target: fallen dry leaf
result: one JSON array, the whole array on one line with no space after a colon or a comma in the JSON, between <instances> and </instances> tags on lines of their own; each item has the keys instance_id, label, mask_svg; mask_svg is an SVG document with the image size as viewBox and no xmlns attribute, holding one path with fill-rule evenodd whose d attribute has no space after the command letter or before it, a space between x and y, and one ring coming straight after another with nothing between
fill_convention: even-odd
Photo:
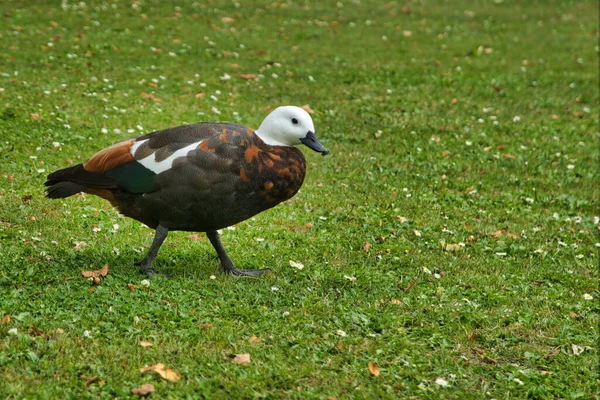
<instances>
[{"instance_id":1,"label":"fallen dry leaf","mask_svg":"<svg viewBox=\"0 0 600 400\"><path fill-rule=\"evenodd\" d=\"M364 251L368 253L370 248L371 248L371 244L369 242L365 242L363 246Z\"/></svg>"},{"instance_id":2,"label":"fallen dry leaf","mask_svg":"<svg viewBox=\"0 0 600 400\"><path fill-rule=\"evenodd\" d=\"M250 354L246 354L248 353L244 354L238 354L233 357L232 362L232 363L240 365L247 365L251 363L250 356Z\"/></svg>"},{"instance_id":3,"label":"fallen dry leaf","mask_svg":"<svg viewBox=\"0 0 600 400\"><path fill-rule=\"evenodd\" d=\"M96 278L103 277L107 276L109 268L109 264L105 264L101 269L92 271L81 271L81 274L83 278Z\"/></svg>"},{"instance_id":4,"label":"fallen dry leaf","mask_svg":"<svg viewBox=\"0 0 600 400\"><path fill-rule=\"evenodd\" d=\"M512 155L507 153L508 154L503 154L503 158L508 159L516 159L516 156Z\"/></svg>"},{"instance_id":5,"label":"fallen dry leaf","mask_svg":"<svg viewBox=\"0 0 600 400\"><path fill-rule=\"evenodd\" d=\"M239 74L240 78L247 80L253 80L257 78L257 75L255 74Z\"/></svg>"},{"instance_id":6,"label":"fallen dry leaf","mask_svg":"<svg viewBox=\"0 0 600 400\"><path fill-rule=\"evenodd\" d=\"M553 373L553 371L541 370L540 369L540 373L543 375L552 375Z\"/></svg>"},{"instance_id":7,"label":"fallen dry leaf","mask_svg":"<svg viewBox=\"0 0 600 400\"><path fill-rule=\"evenodd\" d=\"M128 285L127 285L129 290L133 292L134 291L137 289L137 285L131 284L133 283L128 283Z\"/></svg>"},{"instance_id":8,"label":"fallen dry leaf","mask_svg":"<svg viewBox=\"0 0 600 400\"><path fill-rule=\"evenodd\" d=\"M192 234L190 235L189 235L185 237L186 239L195 241L200 239L201 237L201 235L199 234Z\"/></svg>"},{"instance_id":9,"label":"fallen dry leaf","mask_svg":"<svg viewBox=\"0 0 600 400\"><path fill-rule=\"evenodd\" d=\"M3 325L7 324L11 322L11 316L7 314L7 315L4 316L1 320L1 324Z\"/></svg>"},{"instance_id":10,"label":"fallen dry leaf","mask_svg":"<svg viewBox=\"0 0 600 400\"><path fill-rule=\"evenodd\" d=\"M308 104L306 104L301 107L301 108L305 110L308 114L314 114L314 112Z\"/></svg>"},{"instance_id":11,"label":"fallen dry leaf","mask_svg":"<svg viewBox=\"0 0 600 400\"><path fill-rule=\"evenodd\" d=\"M257 344L261 342L262 340L262 339L254 335L253 335L249 338L249 342L252 344Z\"/></svg>"},{"instance_id":12,"label":"fallen dry leaf","mask_svg":"<svg viewBox=\"0 0 600 400\"><path fill-rule=\"evenodd\" d=\"M39 120L40 118L40 114L36 113L32 113L31 115L30 113L30 117L35 120Z\"/></svg>"},{"instance_id":13,"label":"fallen dry leaf","mask_svg":"<svg viewBox=\"0 0 600 400\"><path fill-rule=\"evenodd\" d=\"M460 251L464 248L459 244L447 244L443 245L445 251L450 252L455 252Z\"/></svg>"},{"instance_id":14,"label":"fallen dry leaf","mask_svg":"<svg viewBox=\"0 0 600 400\"><path fill-rule=\"evenodd\" d=\"M403 302L399 300L394 298L394 299L391 300L391 303L397 305L401 305L405 304Z\"/></svg>"},{"instance_id":15,"label":"fallen dry leaf","mask_svg":"<svg viewBox=\"0 0 600 400\"><path fill-rule=\"evenodd\" d=\"M395 216L395 217L400 223L404 223L408 221L408 219L404 217L400 216Z\"/></svg>"},{"instance_id":16,"label":"fallen dry leaf","mask_svg":"<svg viewBox=\"0 0 600 400\"><path fill-rule=\"evenodd\" d=\"M578 316L578 314L574 312L570 311L572 312L569 312L569 316L572 318L577 318Z\"/></svg>"},{"instance_id":17,"label":"fallen dry leaf","mask_svg":"<svg viewBox=\"0 0 600 400\"><path fill-rule=\"evenodd\" d=\"M213 326L212 324L202 323L204 324L199 324L198 328L204 330L208 330L214 327Z\"/></svg>"},{"instance_id":18,"label":"fallen dry leaf","mask_svg":"<svg viewBox=\"0 0 600 400\"><path fill-rule=\"evenodd\" d=\"M64 334L64 330L61 328L57 328L55 332L57 333L55 334Z\"/></svg>"},{"instance_id":19,"label":"fallen dry leaf","mask_svg":"<svg viewBox=\"0 0 600 400\"><path fill-rule=\"evenodd\" d=\"M169 381L174 382L178 381L182 378L178 373L171 369L165 367L164 363L157 363L157 364L147 367L140 368L140 372L143 373L150 371L154 371L158 373L161 377Z\"/></svg>"},{"instance_id":20,"label":"fallen dry leaf","mask_svg":"<svg viewBox=\"0 0 600 400\"><path fill-rule=\"evenodd\" d=\"M233 18L229 17L222 17L221 20L222 23L225 23L230 24L235 22L235 20Z\"/></svg>"},{"instance_id":21,"label":"fallen dry leaf","mask_svg":"<svg viewBox=\"0 0 600 400\"><path fill-rule=\"evenodd\" d=\"M368 364L369 373L375 377L378 377L380 373L380 371L377 365L374 363L370 361Z\"/></svg>"},{"instance_id":22,"label":"fallen dry leaf","mask_svg":"<svg viewBox=\"0 0 600 400\"><path fill-rule=\"evenodd\" d=\"M503 230L498 230L496 231L490 235L492 236L490 237L495 238L501 236L503 234Z\"/></svg>"},{"instance_id":23,"label":"fallen dry leaf","mask_svg":"<svg viewBox=\"0 0 600 400\"><path fill-rule=\"evenodd\" d=\"M141 341L140 344L140 346L145 348L150 347L154 346L153 345L151 342L147 341Z\"/></svg>"},{"instance_id":24,"label":"fallen dry leaf","mask_svg":"<svg viewBox=\"0 0 600 400\"><path fill-rule=\"evenodd\" d=\"M200 92L196 94L195 97L196 98L202 98L206 96L206 93L204 92Z\"/></svg>"},{"instance_id":25,"label":"fallen dry leaf","mask_svg":"<svg viewBox=\"0 0 600 400\"><path fill-rule=\"evenodd\" d=\"M143 397L145 397L149 395L155 391L154 385L150 384L147 383L140 386L141 387L133 388L131 391L133 395L137 395Z\"/></svg>"},{"instance_id":26,"label":"fallen dry leaf","mask_svg":"<svg viewBox=\"0 0 600 400\"><path fill-rule=\"evenodd\" d=\"M74 247L75 250L79 250L86 246L88 244L84 241L80 241L79 243L78 241Z\"/></svg>"},{"instance_id":27,"label":"fallen dry leaf","mask_svg":"<svg viewBox=\"0 0 600 400\"><path fill-rule=\"evenodd\" d=\"M585 351L584 347L574 344L572 344L572 351L574 355L578 355L584 352Z\"/></svg>"},{"instance_id":28,"label":"fallen dry leaf","mask_svg":"<svg viewBox=\"0 0 600 400\"><path fill-rule=\"evenodd\" d=\"M26 204L29 201L33 199L33 196L31 195L23 195L21 198L22 203Z\"/></svg>"}]
</instances>

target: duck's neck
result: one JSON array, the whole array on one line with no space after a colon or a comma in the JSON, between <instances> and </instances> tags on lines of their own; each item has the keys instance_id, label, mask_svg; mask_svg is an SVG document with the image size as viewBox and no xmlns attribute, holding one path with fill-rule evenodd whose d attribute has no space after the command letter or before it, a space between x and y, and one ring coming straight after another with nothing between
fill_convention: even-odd
<instances>
[{"instance_id":1,"label":"duck's neck","mask_svg":"<svg viewBox=\"0 0 600 400\"><path fill-rule=\"evenodd\" d=\"M271 146L286 146L286 144L280 142L275 139L270 135L266 133L259 128L255 132L258 137L265 143Z\"/></svg>"}]
</instances>

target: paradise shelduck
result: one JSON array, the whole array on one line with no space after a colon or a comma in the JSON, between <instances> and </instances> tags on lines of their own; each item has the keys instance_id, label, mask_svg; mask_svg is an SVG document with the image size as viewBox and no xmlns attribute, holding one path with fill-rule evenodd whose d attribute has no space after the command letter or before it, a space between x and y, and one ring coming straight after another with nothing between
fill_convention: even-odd
<instances>
[{"instance_id":1,"label":"paradise shelduck","mask_svg":"<svg viewBox=\"0 0 600 400\"><path fill-rule=\"evenodd\" d=\"M256 131L237 124L207 122L176 127L125 140L98 152L83 163L51 173L46 182L48 198L65 198L81 192L97 195L107 200L123 214L156 230L152 244L146 256L137 264L146 276L156 275L152 266L162 244L170 230L205 232L219 257L223 273L239 276L258 276L267 269L249 270L237 269L222 245L217 230L239 223L294 196L302 185L306 170L306 162L302 152L293 146L303 144L315 151L325 155L329 152L316 138L312 119L304 109L292 106L284 106L271 111Z\"/></svg>"}]
</instances>

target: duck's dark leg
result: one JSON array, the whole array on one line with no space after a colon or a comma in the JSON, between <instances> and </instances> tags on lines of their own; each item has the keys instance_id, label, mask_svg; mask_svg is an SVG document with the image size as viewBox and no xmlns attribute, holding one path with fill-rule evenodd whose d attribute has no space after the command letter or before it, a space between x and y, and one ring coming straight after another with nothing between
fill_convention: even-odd
<instances>
[{"instance_id":1,"label":"duck's dark leg","mask_svg":"<svg viewBox=\"0 0 600 400\"><path fill-rule=\"evenodd\" d=\"M159 224L156 229L154 238L151 246L147 254L144 259L136 264L140 266L140 272L150 277L156 275L156 272L152 268L153 263L158 253L161 246L168 234L168 228L164 227Z\"/></svg>"},{"instance_id":2,"label":"duck's dark leg","mask_svg":"<svg viewBox=\"0 0 600 400\"><path fill-rule=\"evenodd\" d=\"M221 272L225 274L236 276L258 276L262 274L269 269L244 270L240 270L236 269L233 263L226 252L221 242L217 231L207 231L206 234L217 253L221 263Z\"/></svg>"}]
</instances>

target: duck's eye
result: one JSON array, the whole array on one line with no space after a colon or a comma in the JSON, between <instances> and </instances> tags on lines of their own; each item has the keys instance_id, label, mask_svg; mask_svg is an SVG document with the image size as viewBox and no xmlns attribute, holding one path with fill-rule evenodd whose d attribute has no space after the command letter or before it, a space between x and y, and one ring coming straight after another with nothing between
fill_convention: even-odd
<instances>
[{"instance_id":1,"label":"duck's eye","mask_svg":"<svg viewBox=\"0 0 600 400\"><path fill-rule=\"evenodd\" d=\"M298 124L298 120L296 118L292 118L292 120L291 120L294 125L297 125Z\"/></svg>"}]
</instances>

